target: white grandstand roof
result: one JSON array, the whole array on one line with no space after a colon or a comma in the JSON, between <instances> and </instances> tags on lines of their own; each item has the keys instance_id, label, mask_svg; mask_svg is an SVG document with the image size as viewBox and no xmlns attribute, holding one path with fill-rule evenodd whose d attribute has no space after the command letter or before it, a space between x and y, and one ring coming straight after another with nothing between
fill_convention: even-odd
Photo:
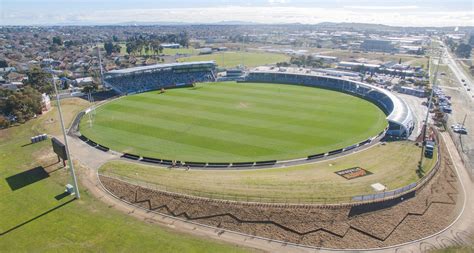
<instances>
[{"instance_id":1,"label":"white grandstand roof","mask_svg":"<svg viewBox=\"0 0 474 253\"><path fill-rule=\"evenodd\" d=\"M150 70L165 68L168 68L180 66L188 66L206 64L214 64L215 66L215 61L198 61L194 62L188 62L176 63L160 64L156 64L152 65L135 67L122 69L108 71L106 74L126 74L136 72L140 72Z\"/></svg>"}]
</instances>

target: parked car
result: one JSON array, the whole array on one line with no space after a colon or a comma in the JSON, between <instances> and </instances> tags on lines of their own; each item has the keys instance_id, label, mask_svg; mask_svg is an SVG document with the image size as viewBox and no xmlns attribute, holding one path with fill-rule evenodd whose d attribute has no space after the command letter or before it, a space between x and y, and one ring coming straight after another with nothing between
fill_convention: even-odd
<instances>
[{"instance_id":1,"label":"parked car","mask_svg":"<svg viewBox=\"0 0 474 253\"><path fill-rule=\"evenodd\" d=\"M453 131L456 133L466 135L467 133L467 129L462 127L460 128L453 128Z\"/></svg>"},{"instance_id":2,"label":"parked car","mask_svg":"<svg viewBox=\"0 0 474 253\"><path fill-rule=\"evenodd\" d=\"M441 106L440 108L443 112L447 113L451 113L452 111L451 107L447 106Z\"/></svg>"}]
</instances>

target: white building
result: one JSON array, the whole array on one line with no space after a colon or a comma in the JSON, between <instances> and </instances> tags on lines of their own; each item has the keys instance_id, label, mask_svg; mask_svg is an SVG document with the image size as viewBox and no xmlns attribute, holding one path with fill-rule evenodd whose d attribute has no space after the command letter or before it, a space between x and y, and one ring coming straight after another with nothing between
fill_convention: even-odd
<instances>
[{"instance_id":1,"label":"white building","mask_svg":"<svg viewBox=\"0 0 474 253\"><path fill-rule=\"evenodd\" d=\"M51 108L51 101L49 96L45 93L43 93L42 96L41 104L42 108L42 112L46 112L50 110Z\"/></svg>"},{"instance_id":2,"label":"white building","mask_svg":"<svg viewBox=\"0 0 474 253\"><path fill-rule=\"evenodd\" d=\"M74 84L77 86L83 86L88 85L93 83L93 78L91 77L85 77L81 78L77 78L74 80Z\"/></svg>"},{"instance_id":3,"label":"white building","mask_svg":"<svg viewBox=\"0 0 474 253\"><path fill-rule=\"evenodd\" d=\"M315 59L321 60L326 63L330 63L337 62L338 60L338 58L333 56L326 56L324 55L314 54L311 56Z\"/></svg>"}]
</instances>

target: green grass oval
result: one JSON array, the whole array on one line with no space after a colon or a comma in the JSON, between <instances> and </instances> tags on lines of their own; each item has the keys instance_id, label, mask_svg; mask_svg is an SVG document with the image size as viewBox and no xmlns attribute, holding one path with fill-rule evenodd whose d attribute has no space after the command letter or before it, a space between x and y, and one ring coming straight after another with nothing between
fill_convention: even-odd
<instances>
[{"instance_id":1,"label":"green grass oval","mask_svg":"<svg viewBox=\"0 0 474 253\"><path fill-rule=\"evenodd\" d=\"M162 94L155 91L124 97L106 104L98 108L91 128L87 116L81 121L80 130L82 134L95 141L114 150L152 157L184 161L205 162L234 162L293 159L346 147L364 140L381 132L387 125L386 116L378 107L367 101L354 96L334 91L316 88L290 85L259 83L218 82L214 83L199 84L194 88L171 89Z\"/></svg>"}]
</instances>

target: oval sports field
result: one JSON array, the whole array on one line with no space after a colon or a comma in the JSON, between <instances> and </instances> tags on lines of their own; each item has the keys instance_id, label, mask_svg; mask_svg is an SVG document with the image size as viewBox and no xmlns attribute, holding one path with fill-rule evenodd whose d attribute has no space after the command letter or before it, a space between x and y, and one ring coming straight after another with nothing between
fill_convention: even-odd
<instances>
[{"instance_id":1,"label":"oval sports field","mask_svg":"<svg viewBox=\"0 0 474 253\"><path fill-rule=\"evenodd\" d=\"M334 91L317 88L281 84L219 82L198 84L194 87L170 89L163 93L155 91L122 97L97 108L91 125L87 116L82 119L80 129L82 134L98 143L117 151L164 159L199 162L239 162L293 159L346 147L378 134L387 126L386 115L375 105L370 102L354 96Z\"/></svg>"}]
</instances>

